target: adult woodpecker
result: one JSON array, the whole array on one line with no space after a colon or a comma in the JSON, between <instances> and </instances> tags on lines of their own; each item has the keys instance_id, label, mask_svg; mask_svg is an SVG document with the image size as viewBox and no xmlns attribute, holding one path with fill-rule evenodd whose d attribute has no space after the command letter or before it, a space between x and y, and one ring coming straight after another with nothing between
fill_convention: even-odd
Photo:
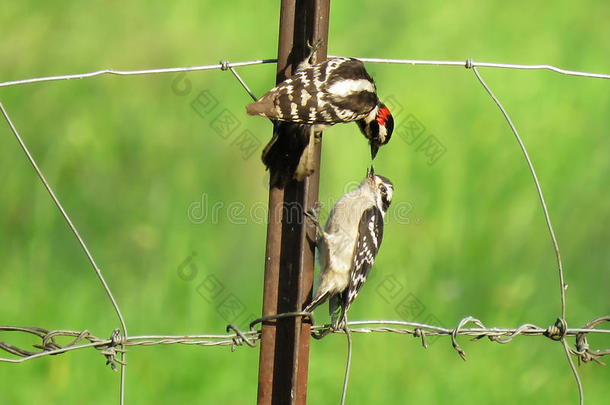
<instances>
[{"instance_id":1,"label":"adult woodpecker","mask_svg":"<svg viewBox=\"0 0 610 405\"><path fill-rule=\"evenodd\" d=\"M369 141L373 160L380 146L387 144L391 137L394 125L393 118L389 110L378 98L375 83L366 70L362 62L353 58L332 58L313 65L309 62L318 46L314 46L310 55L298 67L296 73L266 93L255 102L247 106L247 114L265 116L274 121L274 136L263 151L262 160L271 172L279 186L283 186L293 178L301 181L313 172L313 148L323 130L335 124L356 121L361 131Z\"/></svg>"}]
</instances>

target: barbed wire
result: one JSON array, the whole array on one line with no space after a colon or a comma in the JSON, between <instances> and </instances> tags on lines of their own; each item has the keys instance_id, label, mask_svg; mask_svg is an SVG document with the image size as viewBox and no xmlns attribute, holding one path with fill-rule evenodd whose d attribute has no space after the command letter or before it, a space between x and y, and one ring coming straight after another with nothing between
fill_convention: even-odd
<instances>
[{"instance_id":1,"label":"barbed wire","mask_svg":"<svg viewBox=\"0 0 610 405\"><path fill-rule=\"evenodd\" d=\"M367 321L349 322L348 326L365 325L379 325L334 331L323 325L312 326L312 337L322 337L331 332L347 334L348 340L347 365L341 402L344 403L351 357L351 332L358 333L384 332L389 333L411 334L422 339L422 344L426 347L426 336L450 335L454 349L466 360L465 353L457 342L457 336L464 335L474 336L474 341L486 337L499 343L507 343L518 335L529 336L542 335L561 342L578 385L580 405L585 401L581 382L571 356L578 356L579 362L593 361L603 364L599 359L604 356L610 354L610 350L591 350L586 339L587 333L610 333L610 330L594 329L597 324L610 321L610 316L599 317L580 329L569 329L566 322L565 284L560 252L543 194L532 163L517 130L505 109L475 68L480 67L532 70L547 70L566 75L594 78L610 79L610 74L594 73L562 69L551 65L528 65L467 61L447 61L367 58L355 58L364 62L418 65L459 66L472 69L476 77L502 112L517 140L533 177L557 259L561 292L561 316L551 328L540 328L531 324L525 324L515 329L485 328L481 321L472 317L463 318L455 329L448 329L430 325L399 321ZM121 365L120 404L124 404L126 346L148 346L162 344L180 344L204 346L231 346L232 350L244 344L254 347L260 338L260 332L253 329L243 332L233 325L227 326L227 332L233 330L233 334L215 335L166 336L157 335L128 336L125 321L108 285L87 246L37 164L12 121L4 106L0 101L0 109L10 128L47 191L85 253L110 300L120 322L122 331L115 329L109 339L99 339L86 331L47 330L40 328L14 327L10 326L0 327L0 331L24 332L38 336L42 339L42 345L34 345L41 351L33 352L2 342L0 348L21 358L14 359L0 358L0 361L16 363L49 355L53 355L88 347L95 347L105 356L109 365L117 371L116 363ZM235 62L222 61L213 65L133 70L104 69L85 73L40 77L0 82L1 87L56 81L88 78L105 75L126 76L214 70L230 70L252 99L257 98L234 68L278 62L276 59L260 59L251 61ZM62 347L54 339L67 336L75 338L72 342ZM569 346L565 338L576 336L575 349ZM474 323L479 328L462 328L466 323ZM304 314L292 313L278 315L299 316ZM413 329L403 328L410 325ZM404 327L397 328L388 325Z\"/></svg>"},{"instance_id":2,"label":"barbed wire","mask_svg":"<svg viewBox=\"0 0 610 405\"><path fill-rule=\"evenodd\" d=\"M251 329L243 331L229 323L226 334L164 335L141 335L125 336L120 334L120 329L115 329L109 338L99 338L87 330L80 331L64 330L49 330L37 327L7 326L0 326L0 332L18 332L38 336L42 343L31 345L39 351L33 351L0 341L0 349L18 357L14 358L0 357L0 362L19 363L39 358L92 347L98 349L107 359L107 363L114 369L113 362L120 362L115 356L125 347L149 346L178 344L209 347L218 346L231 346L232 350L244 345L254 348L261 337L260 329ZM462 359L466 360L466 353L457 342L457 336L470 336L476 341L486 337L491 341L502 344L510 343L516 336L543 336L558 342L563 337L576 338L574 347L570 347L570 354L577 356L584 364L593 361L601 365L606 365L599 359L610 354L610 349L591 349L586 338L588 334L610 334L610 329L598 329L599 324L610 321L610 314L592 320L580 328L563 328L563 323L558 321L546 328L527 323L514 328L487 328L479 319L469 316L462 318L454 329L435 325L397 320L368 320L347 322L349 333L361 334L382 333L409 335L420 339L423 347L428 348L427 337L438 336L449 336L453 347ZM329 324L311 326L311 336L335 334L346 334L344 329L333 330ZM57 338L74 338L71 342L63 345L58 343ZM276 319L295 316L293 312L287 316L276 316ZM477 327L464 327L471 322Z\"/></svg>"}]
</instances>

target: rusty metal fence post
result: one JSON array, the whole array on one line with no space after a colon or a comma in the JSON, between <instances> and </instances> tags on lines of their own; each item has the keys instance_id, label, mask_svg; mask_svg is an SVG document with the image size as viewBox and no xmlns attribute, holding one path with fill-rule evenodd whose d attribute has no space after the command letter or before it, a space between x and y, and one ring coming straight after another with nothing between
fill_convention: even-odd
<instances>
[{"instance_id":1,"label":"rusty metal fence post","mask_svg":"<svg viewBox=\"0 0 610 405\"><path fill-rule=\"evenodd\" d=\"M313 277L315 228L303 220L303 211L314 205L318 199L319 172L321 143L316 148L316 172L303 182L292 181L283 189L271 187L269 193L269 205L263 305L263 317L287 312L300 311L311 292ZM263 322L260 353L258 391L258 405L305 405L306 400L310 331L310 324L298 317ZM319 40L323 41L316 55L318 61L326 59L330 0L281 0L277 74L276 79L278 83L289 77L296 66L308 53L307 42L312 44Z\"/></svg>"}]
</instances>

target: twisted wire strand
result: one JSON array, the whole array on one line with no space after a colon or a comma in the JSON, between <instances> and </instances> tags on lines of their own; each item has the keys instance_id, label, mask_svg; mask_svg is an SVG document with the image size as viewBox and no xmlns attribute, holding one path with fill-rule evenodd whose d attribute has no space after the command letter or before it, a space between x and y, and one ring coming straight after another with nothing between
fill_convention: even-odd
<instances>
[{"instance_id":1,"label":"twisted wire strand","mask_svg":"<svg viewBox=\"0 0 610 405\"><path fill-rule=\"evenodd\" d=\"M201 346L230 346L234 348L245 344L253 348L260 339L260 330L251 329L241 330L234 325L230 325L226 328L234 332L223 334L166 335L135 335L127 337L116 334L118 330L113 331L111 338L105 339L99 338L87 331L51 330L35 327L9 326L0 326L0 332L19 332L38 336L43 343L33 346L40 350L35 352L0 341L0 349L19 358L0 358L0 362L21 363L28 360L90 347L101 349L120 346L129 347L177 344ZM610 315L596 318L581 328L569 328L561 332L554 323L546 328L527 323L516 328L487 328L479 319L469 316L460 320L457 326L453 329L435 325L396 320L368 320L347 322L349 332L358 334L385 333L408 335L416 337L449 336L460 356L465 355L455 340L459 336L468 336L476 340L486 337L491 341L503 344L508 343L518 336L544 336L552 340L557 340L558 335L577 338L575 348L570 348L570 352L584 362L593 361L610 354L610 349L599 350L591 349L586 340L586 334L610 334L610 329L601 329L597 328L602 322L610 322ZM345 329L330 330L330 325L312 325L311 330L312 335L322 332L342 334L346 333ZM55 339L61 337L71 337L75 338L71 343L62 346L57 343ZM303 316L302 313L291 313L290 316ZM474 323L476 327L463 327L469 323Z\"/></svg>"}]
</instances>

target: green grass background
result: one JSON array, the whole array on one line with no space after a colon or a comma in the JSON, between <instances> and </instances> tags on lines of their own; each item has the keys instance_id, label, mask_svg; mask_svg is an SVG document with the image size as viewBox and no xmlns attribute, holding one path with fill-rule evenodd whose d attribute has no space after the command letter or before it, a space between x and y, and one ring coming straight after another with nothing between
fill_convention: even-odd
<instances>
[{"instance_id":1,"label":"green grass background","mask_svg":"<svg viewBox=\"0 0 610 405\"><path fill-rule=\"evenodd\" d=\"M190 73L191 93L181 96L171 90L176 74L98 78L0 88L0 98L97 260L124 314L130 335L223 333L227 320L217 311L218 300L205 301L197 287L212 275L224 288L222 297L234 294L253 317L261 312L265 236L266 176L258 151L247 160L230 140L221 139L210 127L214 114L201 117L189 105L204 90L229 111L264 144L272 133L268 121L244 115L249 98L229 72L211 71ZM559 286L554 254L530 174L508 125L471 72L459 67L368 65L383 98L394 97L403 107L397 127L411 114L446 147L446 153L434 164L397 134L375 161L376 170L395 181L395 207L410 207L400 221L390 215L373 277L351 310L350 319L400 319L396 305L411 293L423 306L422 318L430 315L449 328L471 314L489 326L514 327L527 322L547 327L560 315ZM130 69L196 65L276 57L279 7L277 2L137 1L4 2L0 7L0 81L111 68ZM610 168L610 82L598 79L566 77L548 72L481 69L481 73L503 102L527 145L544 191L562 253L567 284L568 324L574 328L609 312ZM329 54L375 57L490 61L529 64L546 63L577 70L610 73L610 3L603 1L459 1L451 2L335 2L331 5ZM560 344L546 339L518 337L508 345L460 340L469 358L464 363L444 337L425 349L411 336L356 335L348 396L349 404L402 403L577 404L577 388ZM105 338L119 324L97 278L4 122L0 129L0 323L88 331ZM194 403L247 404L256 400L258 349L202 348L172 345L130 349L125 393L129 404ZM119 378L93 348L20 364L0 364L0 402L4 404L61 403L118 403ZM351 183L362 178L369 163L369 152L355 125L339 125L325 132L322 161L321 201L335 201ZM334 404L339 402L345 359L345 339L339 335L312 342L308 395L311 404ZM579 368L588 404L605 403L610 396L610 369L589 363ZM256 95L273 86L274 64L238 69ZM189 222L188 211L205 195L209 216L201 223ZM404 287L390 303L379 297L379 285L391 279ZM194 280L181 280L176 269L194 252ZM3 332L0 339L29 345L34 340ZM609 348L609 338L591 337L593 348Z\"/></svg>"}]
</instances>

